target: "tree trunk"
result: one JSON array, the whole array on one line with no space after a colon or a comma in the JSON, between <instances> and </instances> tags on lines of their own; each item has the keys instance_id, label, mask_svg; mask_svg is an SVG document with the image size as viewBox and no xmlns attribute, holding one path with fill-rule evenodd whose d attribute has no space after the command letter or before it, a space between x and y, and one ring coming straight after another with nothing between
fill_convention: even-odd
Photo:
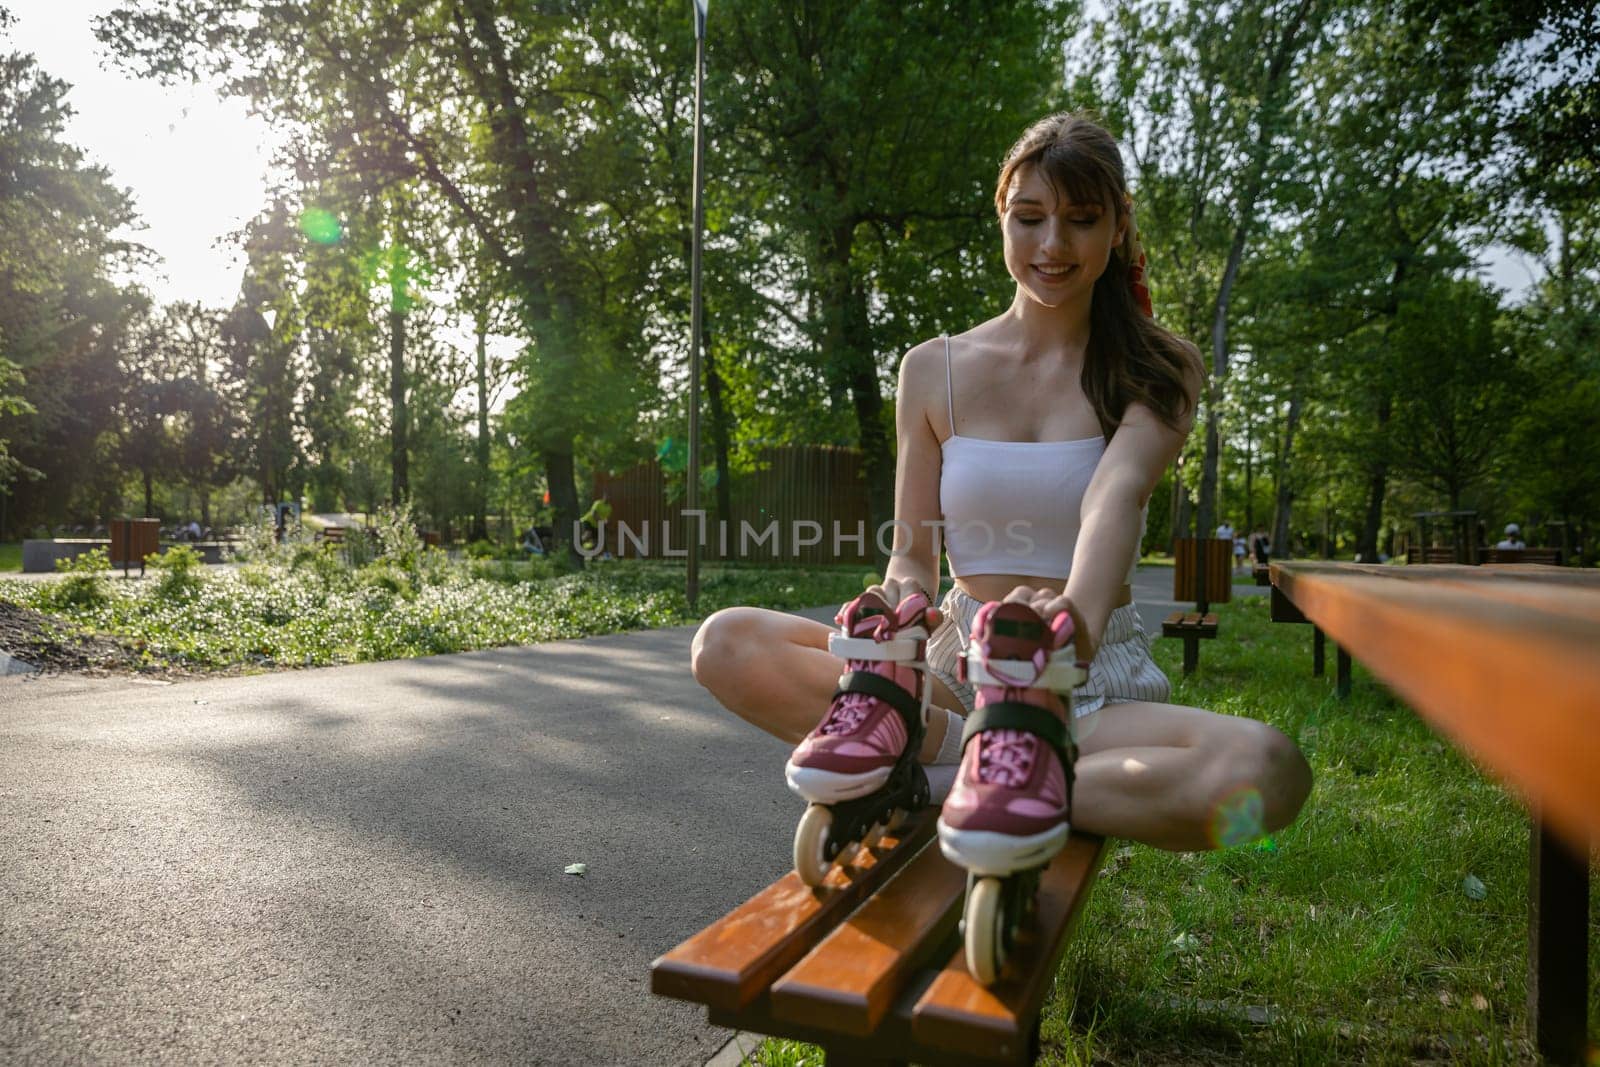
<instances>
[{"instance_id":1,"label":"tree trunk","mask_svg":"<svg viewBox=\"0 0 1600 1067\"><path fill-rule=\"evenodd\" d=\"M1243 529L1248 534L1253 533L1255 528L1253 506L1253 473L1254 429L1253 420L1247 417L1246 424L1246 446L1244 458L1245 472L1245 521Z\"/></svg>"},{"instance_id":2,"label":"tree trunk","mask_svg":"<svg viewBox=\"0 0 1600 1067\"><path fill-rule=\"evenodd\" d=\"M580 568L584 562L574 527L581 513L578 503L572 442L570 436L560 445L543 450L547 480L555 513L553 528L558 542L566 541L569 561Z\"/></svg>"},{"instance_id":3,"label":"tree trunk","mask_svg":"<svg viewBox=\"0 0 1600 1067\"><path fill-rule=\"evenodd\" d=\"M716 472L716 518L724 523L732 520L729 428L726 409L723 398L723 382L717 369L711 346L711 332L708 325L702 322L702 348L707 397L710 410L710 424Z\"/></svg>"},{"instance_id":4,"label":"tree trunk","mask_svg":"<svg viewBox=\"0 0 1600 1067\"><path fill-rule=\"evenodd\" d=\"M483 317L477 320L476 341L477 429L476 455L478 480L476 488L474 521L469 537L471 541L488 540L487 517L487 499L490 480L490 446L488 424L488 415L486 339L487 324Z\"/></svg>"},{"instance_id":5,"label":"tree trunk","mask_svg":"<svg viewBox=\"0 0 1600 1067\"><path fill-rule=\"evenodd\" d=\"M1368 504L1357 550L1362 562L1373 562L1377 561L1378 539L1386 493L1386 486L1388 467L1385 450L1376 449L1369 467ZM1376 412L1380 442L1392 412L1392 399L1385 394L1379 400Z\"/></svg>"},{"instance_id":6,"label":"tree trunk","mask_svg":"<svg viewBox=\"0 0 1600 1067\"><path fill-rule=\"evenodd\" d=\"M389 311L390 341L389 347L391 418L391 503L398 508L409 496L407 387L405 367L405 273L399 261L403 254L397 239L392 250L393 260L390 264L390 287L391 303Z\"/></svg>"},{"instance_id":7,"label":"tree trunk","mask_svg":"<svg viewBox=\"0 0 1600 1067\"><path fill-rule=\"evenodd\" d=\"M147 518L152 517L153 503L153 482L151 468L147 465L142 467L142 476L144 500L143 516Z\"/></svg>"},{"instance_id":8,"label":"tree trunk","mask_svg":"<svg viewBox=\"0 0 1600 1067\"><path fill-rule=\"evenodd\" d=\"M1297 379L1291 386L1289 408L1286 417L1282 447L1276 463L1275 480L1276 485L1274 525L1272 537L1272 553L1274 557L1287 558L1292 555L1291 524L1294 495L1289 476L1289 466L1300 410L1300 387Z\"/></svg>"},{"instance_id":9,"label":"tree trunk","mask_svg":"<svg viewBox=\"0 0 1600 1067\"><path fill-rule=\"evenodd\" d=\"M874 532L893 518L894 445L883 424L884 401L877 381L876 364L869 331L866 294L854 278L851 266L851 249L855 226L854 219L844 219L823 235L820 303L824 325L824 357L838 372L829 376L847 386L855 418L868 504L868 534L877 568L886 567L888 558L882 553Z\"/></svg>"},{"instance_id":10,"label":"tree trunk","mask_svg":"<svg viewBox=\"0 0 1600 1067\"><path fill-rule=\"evenodd\" d=\"M1228 317L1232 291L1254 223L1255 206L1264 185L1275 119L1283 101L1283 83L1287 77L1312 0L1303 0L1286 23L1266 71L1256 115L1257 137L1251 149L1249 167L1240 193L1239 212L1214 307L1211 336L1213 361L1206 425L1206 445L1197 516L1197 538L1210 537L1216 520L1215 507L1220 454L1217 405L1228 370ZM1205 599L1205 567L1199 566L1197 570L1200 599Z\"/></svg>"}]
</instances>

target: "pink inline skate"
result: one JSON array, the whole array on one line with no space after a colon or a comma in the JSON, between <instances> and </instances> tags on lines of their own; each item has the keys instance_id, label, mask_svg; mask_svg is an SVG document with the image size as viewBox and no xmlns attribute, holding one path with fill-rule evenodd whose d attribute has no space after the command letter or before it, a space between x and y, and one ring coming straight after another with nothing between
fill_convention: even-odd
<instances>
[{"instance_id":1,"label":"pink inline skate","mask_svg":"<svg viewBox=\"0 0 1600 1067\"><path fill-rule=\"evenodd\" d=\"M794 868L805 885L820 886L834 862L847 860L859 845L870 846L903 816L929 803L929 781L917 759L926 728L930 689L926 679L927 613L931 605L926 594L914 591L893 608L871 591L846 604L835 618L841 629L830 636L830 652L848 662L826 717L798 746L785 767L789 787L809 803L794 838Z\"/></svg>"},{"instance_id":2,"label":"pink inline skate","mask_svg":"<svg viewBox=\"0 0 1600 1067\"><path fill-rule=\"evenodd\" d=\"M969 970L980 984L991 985L997 979L1024 920L1032 913L1040 873L1067 841L1076 746L1072 729L1071 690L1088 679L1087 666L1076 661L1071 617L1063 611L1047 624L1026 604L990 602L981 607L974 620L967 652L958 663L958 676L976 689L975 709L964 725L962 758L952 792L944 804L937 827L943 855L969 871L963 928Z\"/></svg>"}]
</instances>

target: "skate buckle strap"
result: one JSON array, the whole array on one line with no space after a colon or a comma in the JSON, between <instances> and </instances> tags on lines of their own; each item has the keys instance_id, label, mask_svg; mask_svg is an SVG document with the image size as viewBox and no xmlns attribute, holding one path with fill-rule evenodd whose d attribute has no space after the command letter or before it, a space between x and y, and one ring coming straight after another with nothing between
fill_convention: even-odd
<instances>
[{"instance_id":1,"label":"skate buckle strap","mask_svg":"<svg viewBox=\"0 0 1600 1067\"><path fill-rule=\"evenodd\" d=\"M841 677L834 695L834 701L844 694L859 693L873 697L891 706L902 717L910 735L920 738L923 725L923 703L896 683L880 675L867 671L849 671Z\"/></svg>"},{"instance_id":2,"label":"skate buckle strap","mask_svg":"<svg viewBox=\"0 0 1600 1067\"><path fill-rule=\"evenodd\" d=\"M994 661L987 664L979 649L973 648L964 656L965 670L961 680L973 685L1007 686L1015 688L1043 688L1058 692L1065 692L1088 682L1089 674L1086 666L1077 661L1074 652L1064 649L1064 654L1055 654L1032 681L1019 684L1018 680L1032 677L1037 668L1030 661Z\"/></svg>"},{"instance_id":3,"label":"skate buckle strap","mask_svg":"<svg viewBox=\"0 0 1600 1067\"><path fill-rule=\"evenodd\" d=\"M839 658L848 660L905 662L919 659L919 644L926 640L927 634L921 627L901 631L903 636L882 642L867 638L850 637L837 632L829 633L829 652Z\"/></svg>"},{"instance_id":4,"label":"skate buckle strap","mask_svg":"<svg viewBox=\"0 0 1600 1067\"><path fill-rule=\"evenodd\" d=\"M1075 755L1075 749L1066 723L1049 710L1017 701L1000 701L977 707L965 720L962 738L962 749L982 732L999 729L1019 730L1035 735L1055 750L1070 783Z\"/></svg>"}]
</instances>

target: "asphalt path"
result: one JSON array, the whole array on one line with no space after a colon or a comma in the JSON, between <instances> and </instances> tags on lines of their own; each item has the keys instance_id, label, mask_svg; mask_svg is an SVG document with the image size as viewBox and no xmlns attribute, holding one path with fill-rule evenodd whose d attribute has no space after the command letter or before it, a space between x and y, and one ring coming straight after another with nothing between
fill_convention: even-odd
<instances>
[{"instance_id":1,"label":"asphalt path","mask_svg":"<svg viewBox=\"0 0 1600 1067\"><path fill-rule=\"evenodd\" d=\"M351 1062L702 1064L729 1036L704 1024L702 1011L648 994L648 962L785 872L800 806L781 781L787 747L720 709L687 672L692 626L425 659L160 685L124 678L0 677L0 1061L28 1063ZM1148 569L1138 581L1148 628L1170 609L1170 569Z\"/></svg>"}]
</instances>

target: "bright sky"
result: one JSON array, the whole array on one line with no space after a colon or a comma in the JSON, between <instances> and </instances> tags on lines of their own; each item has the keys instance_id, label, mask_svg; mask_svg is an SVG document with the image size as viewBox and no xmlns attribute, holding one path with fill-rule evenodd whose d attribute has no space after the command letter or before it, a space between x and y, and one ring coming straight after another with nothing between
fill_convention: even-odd
<instances>
[{"instance_id":1,"label":"bright sky","mask_svg":"<svg viewBox=\"0 0 1600 1067\"><path fill-rule=\"evenodd\" d=\"M32 52L46 72L71 84L68 100L76 112L65 135L94 161L110 169L117 184L131 189L145 228L128 236L154 249L162 261L155 273L139 279L163 302L186 298L214 306L231 306L238 292L243 259L224 239L266 205L265 174L272 152L272 136L264 120L249 116L243 101L221 101L209 87L183 85L168 88L109 68L91 31L91 18L116 7L114 0L0 0L18 20L0 50ZM1483 273L1493 283L1518 295L1533 280L1537 268L1526 258L1503 248L1492 255Z\"/></svg>"},{"instance_id":2,"label":"bright sky","mask_svg":"<svg viewBox=\"0 0 1600 1067\"><path fill-rule=\"evenodd\" d=\"M154 249L162 260L158 274L139 278L163 302L185 298L214 306L231 306L238 294L243 259L222 239L262 209L267 201L264 177L273 147L265 120L250 117L242 100L220 101L208 87L183 85L166 88L108 67L91 29L91 19L115 7L113 0L0 0L17 19L0 50L33 53L44 71L71 84L68 101L77 113L69 120L66 138L112 172L114 183L131 189L145 228L126 235Z\"/></svg>"}]
</instances>

